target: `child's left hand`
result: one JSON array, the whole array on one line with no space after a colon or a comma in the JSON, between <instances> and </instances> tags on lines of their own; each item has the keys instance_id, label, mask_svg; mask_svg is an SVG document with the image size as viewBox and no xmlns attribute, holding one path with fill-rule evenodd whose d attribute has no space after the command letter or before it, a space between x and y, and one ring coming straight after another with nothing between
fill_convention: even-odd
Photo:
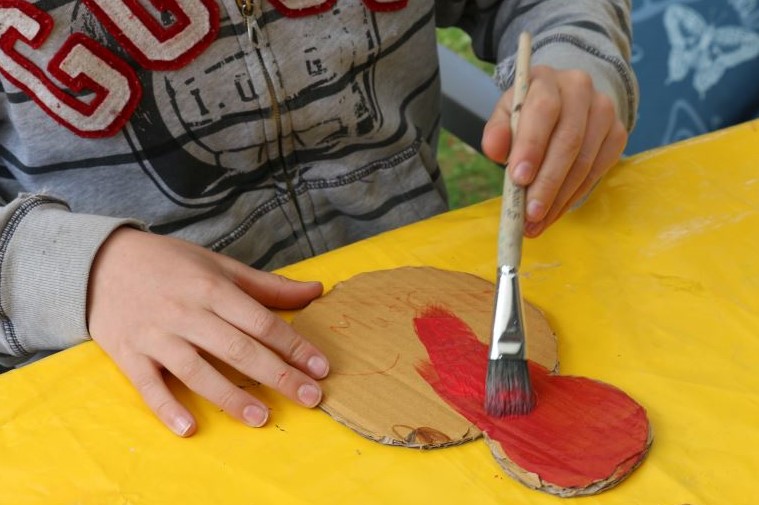
<instances>
[{"instance_id":1,"label":"child's left hand","mask_svg":"<svg viewBox=\"0 0 759 505\"><path fill-rule=\"evenodd\" d=\"M627 130L616 114L612 101L609 97L595 90L590 76L579 70L557 70L544 66L537 66L532 69L529 89L521 112L516 140L512 142L510 119L513 88L506 91L497 104L483 132L482 146L485 154L498 163L508 162L508 174L516 184L526 186L526 203L525 236L536 237L590 191L599 179L619 160L627 141Z\"/></svg>"}]
</instances>

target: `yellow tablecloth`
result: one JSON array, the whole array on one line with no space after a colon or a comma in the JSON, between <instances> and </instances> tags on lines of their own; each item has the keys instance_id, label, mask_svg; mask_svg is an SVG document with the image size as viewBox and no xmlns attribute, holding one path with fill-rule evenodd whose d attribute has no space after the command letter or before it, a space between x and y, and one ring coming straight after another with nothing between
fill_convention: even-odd
<instances>
[{"instance_id":1,"label":"yellow tablecloth","mask_svg":"<svg viewBox=\"0 0 759 505\"><path fill-rule=\"evenodd\" d=\"M645 463L618 487L594 497L574 499L583 503L634 505L746 505L758 503L755 484L759 466L759 122L752 122L633 158L621 164L598 187L588 202L538 239L525 242L522 289L525 297L545 311L558 336L562 373L597 378L622 388L647 408L655 433L654 445ZM176 387L198 418L201 430L191 439L175 438L143 405L136 393L95 344L87 343L0 377L0 504L180 504L184 505L259 504L545 504L566 501L527 488L504 475L482 441L434 451L387 447L365 440L318 410L302 409L269 392L264 397L274 408L268 428L246 428L203 400ZM328 287L359 272L409 265L429 265L494 278L498 200L493 200L394 231L282 270L294 278L323 280Z\"/></svg>"}]
</instances>

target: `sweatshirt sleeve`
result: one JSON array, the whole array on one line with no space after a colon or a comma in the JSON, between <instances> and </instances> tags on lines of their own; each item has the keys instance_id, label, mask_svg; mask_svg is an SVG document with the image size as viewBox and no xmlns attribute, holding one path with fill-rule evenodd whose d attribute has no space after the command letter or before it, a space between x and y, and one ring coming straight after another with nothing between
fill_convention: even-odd
<instances>
[{"instance_id":1,"label":"sweatshirt sleeve","mask_svg":"<svg viewBox=\"0 0 759 505\"><path fill-rule=\"evenodd\" d=\"M86 321L87 288L91 264L100 246L113 230L124 225L144 227L134 220L71 213L65 203L50 196L38 195L22 195L0 208L0 361L7 366L24 361L37 352L63 349L89 339Z\"/></svg>"},{"instance_id":2,"label":"sweatshirt sleeve","mask_svg":"<svg viewBox=\"0 0 759 505\"><path fill-rule=\"evenodd\" d=\"M436 7L436 20L439 26L459 26L471 35L475 54L484 60L496 63L495 79L502 90L508 89L513 82L516 48L520 32L527 30L533 35L533 65L545 65L560 69L577 69L586 71L593 79L595 87L613 100L619 117L630 131L634 127L638 102L638 84L630 64L631 42L630 0L478 0L458 1L438 0Z\"/></svg>"}]
</instances>

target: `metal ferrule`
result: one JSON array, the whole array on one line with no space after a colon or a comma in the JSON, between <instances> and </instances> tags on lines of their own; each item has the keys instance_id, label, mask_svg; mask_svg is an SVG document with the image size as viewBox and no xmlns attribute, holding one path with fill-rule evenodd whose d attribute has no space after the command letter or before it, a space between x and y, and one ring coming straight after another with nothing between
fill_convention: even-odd
<instances>
[{"instance_id":1,"label":"metal ferrule","mask_svg":"<svg viewBox=\"0 0 759 505\"><path fill-rule=\"evenodd\" d=\"M495 360L502 356L509 358L524 359L525 355L525 333L521 294L519 288L517 267L508 266L499 266L497 273L495 303L493 315L493 329L489 359Z\"/></svg>"}]
</instances>

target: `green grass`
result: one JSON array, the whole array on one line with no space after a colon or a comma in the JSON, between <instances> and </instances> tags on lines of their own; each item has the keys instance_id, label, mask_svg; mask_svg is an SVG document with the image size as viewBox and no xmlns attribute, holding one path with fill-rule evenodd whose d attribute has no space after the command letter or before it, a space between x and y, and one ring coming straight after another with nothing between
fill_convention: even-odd
<instances>
[{"instance_id":1,"label":"green grass","mask_svg":"<svg viewBox=\"0 0 759 505\"><path fill-rule=\"evenodd\" d=\"M504 172L501 168L448 132L442 130L438 145L438 160L448 192L451 208L458 208L473 204L501 194ZM444 45L476 65L489 75L493 73L493 65L478 60L471 50L471 43L467 33L455 28L438 29L438 40Z\"/></svg>"}]
</instances>

